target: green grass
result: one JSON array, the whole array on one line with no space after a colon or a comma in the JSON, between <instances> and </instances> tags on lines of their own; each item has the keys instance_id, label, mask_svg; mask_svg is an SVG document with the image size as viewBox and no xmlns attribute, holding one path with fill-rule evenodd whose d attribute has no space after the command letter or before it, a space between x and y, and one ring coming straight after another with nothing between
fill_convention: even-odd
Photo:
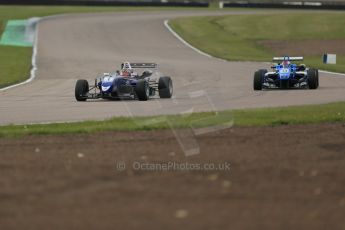
<instances>
[{"instance_id":1,"label":"green grass","mask_svg":"<svg viewBox=\"0 0 345 230\"><path fill-rule=\"evenodd\" d=\"M344 24L345 18L345 14L341 12L302 12L295 12L287 14L287 11L280 14L254 15L238 15L211 17L198 17L180 18L172 20L170 24L175 31L188 42L199 49L214 56L228 60L255 61L270 61L273 56L283 54L277 54L263 46L259 45L258 42L264 40L278 40L293 42L297 40L302 40L306 41L310 40L345 39L345 29ZM305 56L305 64L310 66L331 71L345 72L345 54L337 55L337 65L328 65L322 64L321 54L318 56Z\"/></svg>"},{"instance_id":2,"label":"green grass","mask_svg":"<svg viewBox=\"0 0 345 230\"><path fill-rule=\"evenodd\" d=\"M25 80L29 77L29 73L31 68L31 64L32 48L28 47L20 47L4 46L0 46L0 88L8 86L12 84L21 82Z\"/></svg>"},{"instance_id":3,"label":"green grass","mask_svg":"<svg viewBox=\"0 0 345 230\"><path fill-rule=\"evenodd\" d=\"M345 102L334 103L321 105L297 106L276 108L254 109L226 111L219 112L218 114L210 112L200 113L196 113L188 115L176 115L149 117L126 118L122 117L103 121L90 121L70 123L41 124L31 125L16 125L0 126L0 137L16 137L26 135L45 135L50 134L55 135L85 133L93 133L107 131L127 131L154 130L174 128L200 128L213 126L228 127L233 125L238 126L271 126L293 124L308 124L328 122L345 122Z\"/></svg>"}]
</instances>

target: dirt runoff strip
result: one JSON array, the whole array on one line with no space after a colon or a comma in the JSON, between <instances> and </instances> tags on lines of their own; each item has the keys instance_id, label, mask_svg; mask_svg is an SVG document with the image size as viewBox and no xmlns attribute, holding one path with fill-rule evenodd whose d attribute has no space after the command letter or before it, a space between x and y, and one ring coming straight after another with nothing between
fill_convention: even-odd
<instances>
[{"instance_id":1,"label":"dirt runoff strip","mask_svg":"<svg viewBox=\"0 0 345 230\"><path fill-rule=\"evenodd\" d=\"M16 139L0 139L0 229L183 229L334 229L343 229L345 208L345 124L306 125L253 128L233 128L197 136L197 141L200 146L200 154L186 157L171 131L123 132L111 132L87 135L45 136L29 136Z\"/></svg>"}]
</instances>

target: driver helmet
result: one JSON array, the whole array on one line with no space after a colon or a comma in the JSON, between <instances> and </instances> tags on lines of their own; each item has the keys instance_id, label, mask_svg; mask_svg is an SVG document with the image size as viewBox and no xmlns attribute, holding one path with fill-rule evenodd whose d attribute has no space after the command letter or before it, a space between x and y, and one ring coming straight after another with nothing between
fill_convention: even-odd
<instances>
[{"instance_id":1,"label":"driver helmet","mask_svg":"<svg viewBox=\"0 0 345 230\"><path fill-rule=\"evenodd\" d=\"M121 75L124 76L131 76L131 75L133 72L133 70L129 62L124 62L121 66Z\"/></svg>"},{"instance_id":2,"label":"driver helmet","mask_svg":"<svg viewBox=\"0 0 345 230\"><path fill-rule=\"evenodd\" d=\"M290 64L289 57L285 56L283 62L282 63L283 67L288 67Z\"/></svg>"}]
</instances>

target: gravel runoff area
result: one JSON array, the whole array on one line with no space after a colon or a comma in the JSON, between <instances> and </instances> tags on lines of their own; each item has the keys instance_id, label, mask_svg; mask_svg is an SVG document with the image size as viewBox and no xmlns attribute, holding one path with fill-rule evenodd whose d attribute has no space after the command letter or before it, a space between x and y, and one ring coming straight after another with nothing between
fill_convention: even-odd
<instances>
[{"instance_id":1,"label":"gravel runoff area","mask_svg":"<svg viewBox=\"0 0 345 230\"><path fill-rule=\"evenodd\" d=\"M138 132L112 132L88 135L44 136L28 136L16 139L0 139L0 229L115 229L183 229L239 229L344 229L345 199L345 124L304 125L254 128L233 128L196 136L197 143L200 147L200 154L187 157L181 149L171 130ZM181 170L187 167L206 167L210 170ZM162 172L163 165L169 165L169 170ZM219 166L219 170L212 169Z\"/></svg>"}]
</instances>

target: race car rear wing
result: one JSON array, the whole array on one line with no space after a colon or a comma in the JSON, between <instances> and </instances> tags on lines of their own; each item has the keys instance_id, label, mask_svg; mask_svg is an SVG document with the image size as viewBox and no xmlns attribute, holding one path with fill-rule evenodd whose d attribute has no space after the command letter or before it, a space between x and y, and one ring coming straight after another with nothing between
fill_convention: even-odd
<instances>
[{"instance_id":1,"label":"race car rear wing","mask_svg":"<svg viewBox=\"0 0 345 230\"><path fill-rule=\"evenodd\" d=\"M288 57L288 59L286 60L290 61L303 61L303 57ZM273 61L283 61L287 59L285 58L287 57L273 57Z\"/></svg>"},{"instance_id":2,"label":"race car rear wing","mask_svg":"<svg viewBox=\"0 0 345 230\"><path fill-rule=\"evenodd\" d=\"M157 68L157 64L155 63L130 63L131 67L134 68Z\"/></svg>"}]
</instances>

